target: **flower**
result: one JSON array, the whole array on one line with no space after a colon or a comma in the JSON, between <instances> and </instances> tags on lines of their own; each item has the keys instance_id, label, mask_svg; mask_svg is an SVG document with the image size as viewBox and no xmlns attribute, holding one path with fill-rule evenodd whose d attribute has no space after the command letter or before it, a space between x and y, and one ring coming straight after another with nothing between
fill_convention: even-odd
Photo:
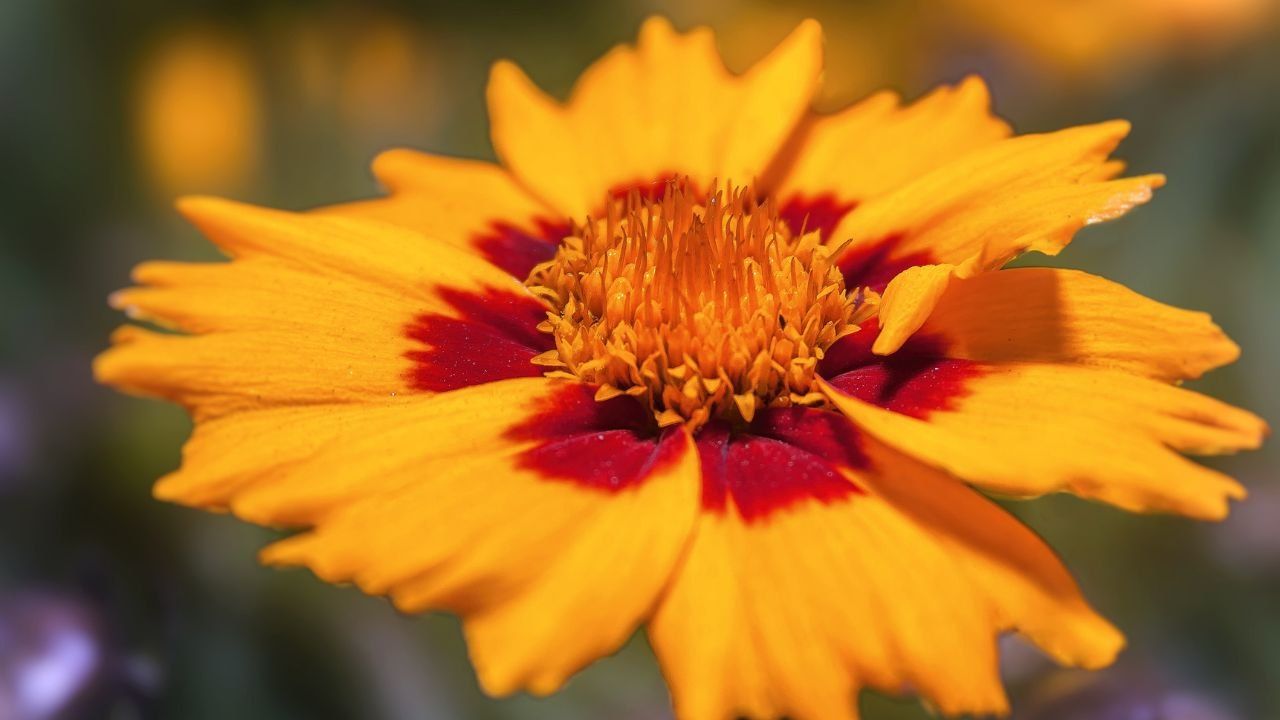
<instances>
[{"instance_id":1,"label":"flower","mask_svg":"<svg viewBox=\"0 0 1280 720\"><path fill-rule=\"evenodd\" d=\"M1017 4L992 0L951 0L953 21L1011 47L1059 74L1094 77L1115 73L1116 66L1133 66L1172 56L1236 45L1270 26L1277 6L1270 0L1034 0Z\"/></svg>"},{"instance_id":2,"label":"flower","mask_svg":"<svg viewBox=\"0 0 1280 720\"><path fill-rule=\"evenodd\" d=\"M159 190L177 192L243 187L259 164L263 116L260 82L245 44L212 28L196 27L177 34L150 52L139 76L135 104L138 145L151 182Z\"/></svg>"},{"instance_id":3,"label":"flower","mask_svg":"<svg viewBox=\"0 0 1280 720\"><path fill-rule=\"evenodd\" d=\"M265 549L266 563L309 566L319 577L390 597L401 610L459 612L480 682L489 693L548 693L645 624L681 717L853 717L859 688L918 692L947 714L1007 711L997 671L996 634L1017 629L1063 664L1104 667L1124 644L1121 634L1092 610L1050 548L977 489L1024 497L1065 490L1125 507L1218 519L1244 490L1233 480L1179 456L1256 447L1266 428L1255 416L1175 385L1234 359L1239 351L1205 315L1168 307L1081 271L1000 268L1026 250L1056 254L1083 225L1116 217L1149 197L1160 175L1115 179L1123 165L1107 158L1129 128L1122 121L1012 138L976 78L906 105L883 93L830 116L809 111L821 69L820 27L806 21L745 75L728 74L706 29L680 35L660 18L645 23L637 46L614 49L585 73L565 105L545 96L510 62L495 65L487 93L500 165L391 150L374 165L390 196L298 214L197 197L179 206L233 261L221 264L144 263L114 305L185 335L124 326L94 368L104 383L185 404L197 422L180 469L157 483L157 497L302 531Z\"/></svg>"}]
</instances>

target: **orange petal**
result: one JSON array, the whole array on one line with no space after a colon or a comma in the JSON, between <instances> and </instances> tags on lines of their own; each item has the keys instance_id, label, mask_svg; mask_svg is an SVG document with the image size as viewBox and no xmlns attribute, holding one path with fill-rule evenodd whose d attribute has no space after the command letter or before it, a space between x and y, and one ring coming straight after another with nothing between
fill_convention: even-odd
<instances>
[{"instance_id":1,"label":"orange petal","mask_svg":"<svg viewBox=\"0 0 1280 720\"><path fill-rule=\"evenodd\" d=\"M388 595L406 612L446 609L462 612L473 661L485 690L500 696L524 687L538 693L551 692L583 665L618 648L649 612L687 540L697 508L697 462L687 435L677 429L659 440L619 426L632 407L643 420L644 409L627 397L597 404L589 388L538 378L507 381L443 394L400 409L379 432L344 438L271 480L239 492L231 505L237 513L258 521L307 519L315 529L270 546L262 555L269 563L306 565L327 581L352 581L367 592Z\"/></svg>"},{"instance_id":2,"label":"orange petal","mask_svg":"<svg viewBox=\"0 0 1280 720\"><path fill-rule=\"evenodd\" d=\"M378 219L421 232L428 237L468 249L523 280L534 265L551 257L557 244L569 231L564 219L529 194L502 167L485 162L435 156L404 149L383 152L374 162L374 173L391 194L387 197L318 208L319 213Z\"/></svg>"},{"instance_id":3,"label":"orange petal","mask_svg":"<svg viewBox=\"0 0 1280 720\"><path fill-rule=\"evenodd\" d=\"M744 74L736 77L724 68L710 30L703 28L679 35L664 18L652 18L644 23L636 47L617 47L583 73L566 104L558 103L538 89L514 64L504 61L494 65L488 90L493 143L501 159L521 181L566 216L580 220L597 209L605 194L614 188L652 181L673 175L689 175L698 186L706 187L716 179L744 184L761 175L807 109L819 82L821 66L821 29L815 21L805 21L769 55Z\"/></svg>"},{"instance_id":4,"label":"orange petal","mask_svg":"<svg viewBox=\"0 0 1280 720\"><path fill-rule=\"evenodd\" d=\"M1062 565L1042 542L1003 511L956 481L872 442L863 446L870 464L853 478L867 493L794 503L762 520L748 520L732 504L726 511L701 515L693 540L650 626L650 638L671 684L678 717L687 718L856 717L856 691L869 686L893 693L916 690L947 714L1008 712L997 669L995 635L1006 629L1020 629L1062 662L1095 667L1109 663L1123 642L1119 634L1088 607Z\"/></svg>"},{"instance_id":5,"label":"orange petal","mask_svg":"<svg viewBox=\"0 0 1280 720\"><path fill-rule=\"evenodd\" d=\"M956 268L949 264L910 266L889 283L882 295L877 316L881 328L872 350L877 354L886 355L895 352L916 332L929 316L952 282Z\"/></svg>"},{"instance_id":6,"label":"orange petal","mask_svg":"<svg viewBox=\"0 0 1280 720\"><path fill-rule=\"evenodd\" d=\"M183 448L181 468L159 479L153 491L158 499L211 510L226 510L239 494L287 479L302 487L307 482L296 474L298 466L334 445L347 443L356 438L375 436L400 423L400 419L426 402L449 396L400 396L386 399L385 403L329 404L272 407L241 412L199 421ZM315 491L299 499L295 507L279 506L262 511L241 508L241 514L265 524L300 524L315 516L315 507L326 508L333 500L323 492L324 483L317 479Z\"/></svg>"},{"instance_id":7,"label":"orange petal","mask_svg":"<svg viewBox=\"0 0 1280 720\"><path fill-rule=\"evenodd\" d=\"M1117 121L1041 135L1025 135L989 144L952 161L883 196L872 199L848 214L830 235L831 244L850 242L840 261L850 285L882 286L905 267L930 264L953 264L960 278L997 268L1028 249L1056 255L1082 226L1116 217L1150 198L1152 189L1163 184L1163 177L1154 175L1108 181L1102 178L1116 169L1106 158L1128 131L1128 124Z\"/></svg>"},{"instance_id":8,"label":"orange petal","mask_svg":"<svg viewBox=\"0 0 1280 720\"><path fill-rule=\"evenodd\" d=\"M1176 451L1211 454L1258 447L1267 426L1252 414L1187 390L1117 370L1033 363L974 364L948 402L895 412L893 401L879 398L858 399L822 382L823 390L838 408L864 430L888 444L990 490L1019 497L1064 490L1136 511L1169 511L1206 519L1219 519L1227 514L1227 499L1244 497L1244 489L1232 479L1181 457Z\"/></svg>"},{"instance_id":9,"label":"orange petal","mask_svg":"<svg viewBox=\"0 0 1280 720\"><path fill-rule=\"evenodd\" d=\"M989 92L982 80L975 75L952 87L941 87L906 107L894 93L880 92L836 114L810 116L779 179L773 182L780 206L809 205L821 199L837 205L855 206L896 188L964 154L1009 136L1009 126L991 113Z\"/></svg>"},{"instance_id":10,"label":"orange petal","mask_svg":"<svg viewBox=\"0 0 1280 720\"><path fill-rule=\"evenodd\" d=\"M964 279L947 278L942 296L931 295L938 280L925 277L926 268L913 268L892 281L878 313L882 329L874 350L883 355L897 350L912 331L943 341L948 357L997 362L1008 361L1056 362L1116 368L1168 381L1191 379L1236 359L1240 349L1203 313L1179 309L1153 301L1110 281L1078 271L1042 268L1009 269ZM908 307L909 299L923 295L933 301Z\"/></svg>"},{"instance_id":11,"label":"orange petal","mask_svg":"<svg viewBox=\"0 0 1280 720\"><path fill-rule=\"evenodd\" d=\"M197 334L188 336L126 328L116 335L114 346L94 361L97 379L133 392L167 398L186 405L201 419L236 411L280 406L362 402L380 403L408 392L448 389L491 379L540 373L532 364L517 365L547 348L517 346L541 342L535 326L543 307L518 281L469 253L410 231L364 220L286 213L216 200L185 201L183 210L236 260L221 264L146 263L137 269L136 279L145 285L116 293L112 301L133 316ZM479 358L499 358L500 368L488 361L488 376ZM522 333L516 325L522 317L528 326Z\"/></svg>"}]
</instances>

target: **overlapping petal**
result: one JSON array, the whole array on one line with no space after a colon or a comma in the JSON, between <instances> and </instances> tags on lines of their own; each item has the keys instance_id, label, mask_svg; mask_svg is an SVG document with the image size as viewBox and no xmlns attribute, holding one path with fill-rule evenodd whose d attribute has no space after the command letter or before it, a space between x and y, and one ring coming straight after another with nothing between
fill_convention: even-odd
<instances>
[{"instance_id":1,"label":"overlapping petal","mask_svg":"<svg viewBox=\"0 0 1280 720\"><path fill-rule=\"evenodd\" d=\"M880 306L879 323L897 333L892 338L882 330L876 339L876 353L899 348L912 332L940 340L949 357L990 362L1023 361L1062 363L1115 368L1167 381L1192 379L1237 359L1240 350L1205 313L1182 310L1151 300L1120 285L1080 271L1043 268L1022 268L982 274L964 280L946 276L938 296L929 303L932 312L921 318L905 292L895 293ZM931 286L925 275L939 270L917 267L901 278L920 290Z\"/></svg>"},{"instance_id":2,"label":"overlapping petal","mask_svg":"<svg viewBox=\"0 0 1280 720\"><path fill-rule=\"evenodd\" d=\"M1150 198L1152 189L1164 183L1159 174L1110 181L1120 168L1107 158L1128 131L1128 123L1118 121L1042 134L1018 136L987 145L943 165L886 194L870 200L846 216L833 230L829 242L847 243L840 260L848 285L881 289L908 267L933 264L951 266L951 273L962 278L998 268L1021 253L1032 250L1056 255L1084 225L1112 219ZM901 283L886 290L886 302L903 290Z\"/></svg>"},{"instance_id":3,"label":"overlapping petal","mask_svg":"<svg viewBox=\"0 0 1280 720\"><path fill-rule=\"evenodd\" d=\"M848 473L864 492L826 500L812 498L753 521L733 503L722 513L704 513L651 626L649 634L672 686L678 716L693 720L732 717L856 717L855 693L864 686L892 692L919 691L946 713L995 713L1008 711L997 669L995 637L1001 630L1020 629L1061 662L1093 667L1109 663L1124 640L1088 607L1060 562L1036 536L993 504L957 482L876 442L859 443L868 464Z\"/></svg>"},{"instance_id":4,"label":"overlapping petal","mask_svg":"<svg viewBox=\"0 0 1280 720\"><path fill-rule=\"evenodd\" d=\"M198 199L184 203L183 211L235 260L220 264L147 263L137 268L136 279L144 285L115 294L114 303L136 316L194 334L182 335L126 326L114 338L115 346L95 361L97 378L129 390L181 402L200 419L236 412L286 406L385 401L402 394L427 389L415 383L406 355L431 351L434 338L440 370L475 368L487 346L466 347L488 330L499 336L506 328L501 313L537 318L542 307L517 280L459 248L427 239L412 231L372 221L288 213L222 201ZM437 333L424 335L409 325L416 318L435 318ZM530 349L525 359L542 350Z\"/></svg>"},{"instance_id":5,"label":"overlapping petal","mask_svg":"<svg viewBox=\"0 0 1280 720\"><path fill-rule=\"evenodd\" d=\"M1009 136L1009 126L991 113L989 92L981 79L973 76L953 87L941 87L905 107L895 93L881 92L834 114L809 116L788 148L775 163L774 175L767 183L784 210L789 208L799 221L807 211L814 214L807 227L832 230L843 214L872 198L883 195L956 158ZM820 218L815 213L825 207L832 215Z\"/></svg>"},{"instance_id":6,"label":"overlapping petal","mask_svg":"<svg viewBox=\"0 0 1280 720\"><path fill-rule=\"evenodd\" d=\"M1234 480L1182 457L1179 453L1216 454L1257 447L1268 428L1253 414L1168 383L1192 378L1235 359L1239 350L1206 315L1165 306L1100 278L1072 270L1013 269L956 279L949 266L920 266L904 272L894 282L907 284L914 293L886 294L878 320L833 348L823 366L833 402L862 428L893 446L988 489L1021 497L1065 490L1135 510L1176 512L1209 520L1224 517L1229 499L1241 499L1245 492Z\"/></svg>"},{"instance_id":7,"label":"overlapping petal","mask_svg":"<svg viewBox=\"0 0 1280 720\"><path fill-rule=\"evenodd\" d=\"M1168 511L1206 519L1220 519L1227 514L1227 500L1243 498L1244 488L1227 476L1186 459L1177 453L1215 454L1257 447L1266 431L1264 423L1252 414L1191 391L1117 370L1064 365L1009 363L971 365L961 393L926 413L903 413L846 385L851 392L842 392L840 377L825 389L834 403L861 428L889 444L985 488L1009 495L1032 496L1064 490L1136 511Z\"/></svg>"},{"instance_id":8,"label":"overlapping petal","mask_svg":"<svg viewBox=\"0 0 1280 720\"><path fill-rule=\"evenodd\" d=\"M569 231L568 218L552 210L532 196L502 167L486 162L443 157L404 149L383 152L373 163L374 174L390 194L386 197L319 208L320 213L378 219L418 231L427 237L459 246L481 256L523 281L533 266L551 257L558 243Z\"/></svg>"},{"instance_id":9,"label":"overlapping petal","mask_svg":"<svg viewBox=\"0 0 1280 720\"><path fill-rule=\"evenodd\" d=\"M370 593L389 594L403 610L448 609L462 614L478 675L488 692L506 694L522 688L549 693L585 664L618 648L650 610L688 537L698 504L697 459L687 435L677 431L662 439L598 424L601 408L588 392L562 381L533 378L503 381L379 406L292 408L242 413L201 423L186 450L183 469L161 481L156 494L184 504L226 508L256 523L313 527L264 551L265 562L305 565L329 581L352 581ZM565 445L608 434L613 455L597 455L598 463L576 456L577 471L564 471L555 461ZM605 479L583 481L582 473Z\"/></svg>"},{"instance_id":10,"label":"overlapping petal","mask_svg":"<svg viewBox=\"0 0 1280 720\"><path fill-rule=\"evenodd\" d=\"M386 414L387 423L377 434L360 434L331 445L268 482L243 490L233 509L259 521L298 520L298 508L315 508L307 518L315 528L264 550L267 563L305 565L330 582L352 581L368 593L387 594L406 612L446 609L462 613L472 658L483 686L494 695L525 688L543 694L554 690L579 667L618 648L650 610L684 546L697 508L697 459L687 435L677 430L659 439L597 426L602 408L585 389L560 381L537 378L504 381L438 395ZM574 468L559 462L566 443L574 447L604 432L612 455L574 456Z\"/></svg>"}]
</instances>

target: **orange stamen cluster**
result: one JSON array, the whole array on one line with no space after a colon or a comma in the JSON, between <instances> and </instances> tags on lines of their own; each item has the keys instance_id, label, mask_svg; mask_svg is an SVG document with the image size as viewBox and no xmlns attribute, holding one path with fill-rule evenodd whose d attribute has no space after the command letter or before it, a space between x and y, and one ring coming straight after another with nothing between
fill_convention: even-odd
<instances>
[{"instance_id":1,"label":"orange stamen cluster","mask_svg":"<svg viewBox=\"0 0 1280 720\"><path fill-rule=\"evenodd\" d=\"M824 353L838 338L856 331L869 306L862 293L846 294L840 271L816 233L796 235L778 219L773 203L759 204L749 190L712 191L705 200L682 182L671 182L660 200L648 200L633 192L623 200L610 200L604 221L589 221L563 242L554 258L534 268L526 284L554 308L539 328L555 337L556 348L533 361L550 369L548 375L567 375L598 386L598 401L626 393L647 402L662 427L684 423L694 429L715 418L748 423L760 407L825 404L824 396L814 390L815 371Z\"/></svg>"}]
</instances>

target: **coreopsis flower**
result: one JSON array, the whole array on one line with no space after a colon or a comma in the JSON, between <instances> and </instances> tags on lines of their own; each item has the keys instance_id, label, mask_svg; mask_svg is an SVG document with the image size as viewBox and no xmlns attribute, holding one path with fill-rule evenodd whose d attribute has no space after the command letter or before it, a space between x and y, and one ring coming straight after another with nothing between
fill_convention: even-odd
<instances>
[{"instance_id":1,"label":"coreopsis flower","mask_svg":"<svg viewBox=\"0 0 1280 720\"><path fill-rule=\"evenodd\" d=\"M1108 157L1129 128L1120 121L1014 138L975 78L907 105L885 93L828 116L810 112L822 65L819 26L807 21L744 75L725 71L708 30L677 34L665 20L648 21L636 47L619 47L588 69L565 104L545 96L510 62L495 65L487 93L498 164L392 150L374 163L389 197L298 214L197 197L180 209L233 259L224 264L143 263L114 305L179 333L124 326L95 367L104 383L184 404L197 423L180 468L156 485L157 497L300 531L263 551L266 563L309 566L319 577L390 597L401 610L459 612L480 682L489 693L550 692L645 625L682 718L854 718L859 688L918 692L945 713L1000 713L1009 707L997 673L996 635L1017 630L1062 663L1094 668L1110 663L1124 641L1089 605L1050 548L981 492L1024 497L1065 490L1130 509L1219 519L1244 491L1235 481L1180 456L1256 447L1265 427L1255 416L1176 385L1235 358L1238 350L1205 315L1168 307L1082 271L1000 268L1027 250L1056 254L1083 225L1115 217L1149 198L1161 176L1118 178L1122 165Z\"/></svg>"}]
</instances>

